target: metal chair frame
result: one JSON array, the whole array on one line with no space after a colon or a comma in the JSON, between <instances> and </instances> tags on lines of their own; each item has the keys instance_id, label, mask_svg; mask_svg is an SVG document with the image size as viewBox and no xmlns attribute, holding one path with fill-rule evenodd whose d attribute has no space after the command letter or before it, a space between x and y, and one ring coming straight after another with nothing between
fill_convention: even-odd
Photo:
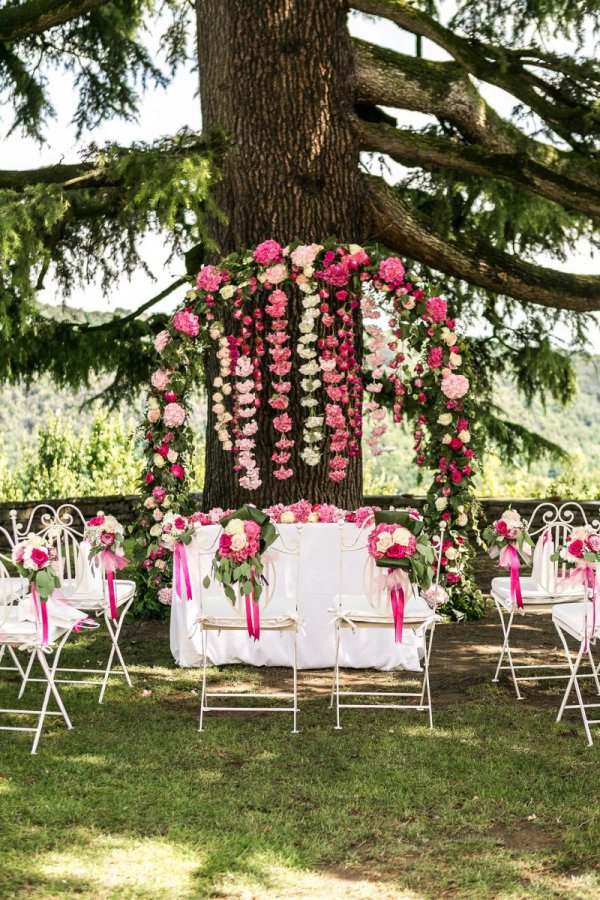
<instances>
[{"instance_id":1,"label":"metal chair frame","mask_svg":"<svg viewBox=\"0 0 600 900\"><path fill-rule=\"evenodd\" d=\"M513 654L519 650L510 644L511 632L518 616L531 615L551 615L554 606L562 603L581 602L581 595L570 598L567 594L549 593L540 597L543 602L530 603L524 598L524 607L522 611L513 606L508 610L506 602L492 589L490 593L499 615L503 638L495 674L492 681L498 684L501 672L509 672L518 701L523 699L519 686L522 682L558 681L571 679L571 670L569 664L553 663L514 664ZM546 531L550 530L556 547L561 546L575 526L575 519L578 514L585 526L589 522L581 504L569 501L558 506L549 502L543 502L536 507L529 518L526 528L531 537L541 539ZM555 583L567 574L567 566L564 562L554 561L554 577ZM593 678L597 679L600 666L596 667L591 651L587 654L593 671L580 677ZM564 674L542 674L548 670L554 672L561 670L569 670Z\"/></svg>"},{"instance_id":2,"label":"metal chair frame","mask_svg":"<svg viewBox=\"0 0 600 900\"><path fill-rule=\"evenodd\" d=\"M341 709L366 709L413 710L427 713L430 730L433 728L433 718L429 671L432 645L436 622L436 614L435 609L418 621L404 622L403 630L411 630L417 635L423 637L424 646L422 687L420 691L340 691L340 669L339 660L342 629L378 628L395 629L393 618L387 617L381 622L366 622L351 618L351 611L342 609L344 559L346 554L354 552L364 552L366 548L366 541L360 541L372 526L365 523L350 542L344 541L344 525L340 522L340 538L341 544L338 607L335 611L336 641L334 676L330 700L331 709L335 700L336 716L335 730L341 730L340 713ZM387 698L412 698L418 702L365 703L355 702L343 703L341 699L350 697ZM443 521L440 526L439 544L437 552L435 586L439 586L443 541L446 525ZM367 572L375 565L373 559L368 556L363 571L363 595L368 596L365 584ZM415 597L414 585L410 586Z\"/></svg>"},{"instance_id":3,"label":"metal chair frame","mask_svg":"<svg viewBox=\"0 0 600 900\"><path fill-rule=\"evenodd\" d=\"M81 544L84 538L85 517L74 504L63 504L56 508L46 504L39 504L32 511L25 525L18 523L16 510L11 510L9 514L12 522L14 542L19 542L34 532L34 523L38 515L42 526L37 533L54 540L59 556L58 565L62 575L61 581L68 585L64 591L66 597L75 595L85 573L86 560L81 553ZM118 607L119 617L115 624L110 617L106 578L102 578L102 597L97 598L97 605L91 608L87 605L84 610L98 619L101 614L111 645L106 665L103 669L66 667L55 667L54 674L59 673L56 683L77 684L88 686L101 686L98 703L102 704L110 677L124 678L128 686L132 688L132 681L119 644L119 640L125 618L135 598L135 583L132 582L134 592ZM27 684L39 682L46 679L30 677L34 661L33 655L24 671L19 698L23 695ZM92 675L100 678L61 677L64 675ZM114 663L116 655L118 663Z\"/></svg>"},{"instance_id":4,"label":"metal chair frame","mask_svg":"<svg viewBox=\"0 0 600 900\"><path fill-rule=\"evenodd\" d=\"M73 628L66 628L54 643L54 660L49 666L47 655L52 652L52 647L42 647L41 627L37 623L35 632L24 641L22 636L11 638L9 634L3 635L2 628L20 599L19 595L10 596L10 592L1 591L3 599L0 616L0 647L8 649L15 663L15 668L3 667L3 670L17 671L23 676L23 670L14 650L27 650L33 659L37 659L45 677L38 680L46 685L41 707L37 709L7 708L0 708L0 715L37 717L37 724L30 726L4 725L0 726L0 731L30 732L34 734L31 750L31 754L36 754L46 716L61 716L69 730L73 727L57 687L54 675L61 652ZM12 580L4 564L0 559L0 582L7 587ZM48 709L51 696L58 707L57 711Z\"/></svg>"},{"instance_id":5,"label":"metal chair frame","mask_svg":"<svg viewBox=\"0 0 600 900\"><path fill-rule=\"evenodd\" d=\"M13 665L0 665L0 671L16 671L22 679L24 676L24 670L14 648L8 644L2 644L0 647L0 664L2 661L6 649L13 662ZM9 591L7 597L2 599L9 605L13 605L20 599L26 595L28 589L26 583L23 587L14 591ZM0 526L0 539L3 538L6 546L12 549L13 545L13 539L7 530ZM4 554L0 552L0 561L7 570L8 577L12 578L8 573L8 566L12 566L12 560Z\"/></svg>"},{"instance_id":6,"label":"metal chair frame","mask_svg":"<svg viewBox=\"0 0 600 900\"><path fill-rule=\"evenodd\" d=\"M297 617L300 574L300 553L303 524L296 524L297 538L293 544L287 543L279 532L278 540L268 549L271 553L296 557L296 564L294 596L293 624L282 625L275 620L261 618L261 631L277 631L290 633L293 637L292 669L293 673L293 692L267 693L263 692L207 691L207 644L209 631L247 631L247 621L239 615L231 617L231 624L210 624L210 618L203 616L203 588L201 584L201 613L196 623L201 630L202 648L202 669L201 696L198 732L204 732L204 716L209 713L218 712L264 713L279 712L292 713L293 719L292 733L297 735L298 697L298 664L297 641L300 622ZM214 700L234 698L257 699L292 700L292 705L249 706L209 705L210 697ZM262 611L267 608L276 590L276 564L272 563L266 568L269 577L259 602ZM216 551L221 531L217 535L208 547L199 546L198 552L202 556L213 556ZM229 601L223 593L223 600L229 611L231 606ZM238 603L242 602L239 584L237 590Z\"/></svg>"}]
</instances>

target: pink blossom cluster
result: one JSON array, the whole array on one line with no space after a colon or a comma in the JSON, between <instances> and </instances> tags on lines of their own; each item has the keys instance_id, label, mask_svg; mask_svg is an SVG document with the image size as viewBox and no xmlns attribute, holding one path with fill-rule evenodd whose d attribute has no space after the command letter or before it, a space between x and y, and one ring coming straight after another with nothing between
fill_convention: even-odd
<instances>
[{"instance_id":1,"label":"pink blossom cluster","mask_svg":"<svg viewBox=\"0 0 600 900\"><path fill-rule=\"evenodd\" d=\"M416 551L417 545L416 537L405 527L395 524L380 523L370 532L368 540L368 553L377 560L386 559L402 559L413 556Z\"/></svg>"},{"instance_id":2,"label":"pink blossom cluster","mask_svg":"<svg viewBox=\"0 0 600 900\"><path fill-rule=\"evenodd\" d=\"M229 523L236 522L241 523L241 527L235 531L226 529L221 535L219 541L219 555L223 558L231 558L240 563L257 555L260 549L261 526L253 520L244 520L236 519Z\"/></svg>"},{"instance_id":3,"label":"pink blossom cluster","mask_svg":"<svg viewBox=\"0 0 600 900\"><path fill-rule=\"evenodd\" d=\"M221 284L225 281L227 276L217 266L211 265L207 265L202 268L199 273L197 279L197 287L200 289L210 293L218 291Z\"/></svg>"},{"instance_id":4,"label":"pink blossom cluster","mask_svg":"<svg viewBox=\"0 0 600 900\"><path fill-rule=\"evenodd\" d=\"M259 244L254 250L253 255L256 262L263 266L267 266L273 263L278 263L282 258L283 250L280 244L274 240L270 239Z\"/></svg>"},{"instance_id":5,"label":"pink blossom cluster","mask_svg":"<svg viewBox=\"0 0 600 900\"><path fill-rule=\"evenodd\" d=\"M273 419L274 430L279 434L271 459L274 464L273 475L277 480L285 480L293 476L293 470L288 464L291 458L291 450L295 444L292 438L286 436L292 429L292 420L286 411L289 405L289 393L291 389L291 383L287 378L292 367L291 358L290 336L287 330L288 322L286 315L288 304L288 298L284 291L275 288L269 295L265 310L271 319L271 329L266 336L270 357L269 370L272 375L273 394L268 401L272 409L278 413Z\"/></svg>"},{"instance_id":6,"label":"pink blossom cluster","mask_svg":"<svg viewBox=\"0 0 600 900\"><path fill-rule=\"evenodd\" d=\"M447 302L443 298L435 296L427 299L425 305L426 313L433 323L440 323L445 320L447 313Z\"/></svg>"},{"instance_id":7,"label":"pink blossom cluster","mask_svg":"<svg viewBox=\"0 0 600 900\"><path fill-rule=\"evenodd\" d=\"M392 288L398 288L403 284L404 280L405 270L401 261L395 257L392 257L382 260L379 266L379 279L384 282Z\"/></svg>"},{"instance_id":8,"label":"pink blossom cluster","mask_svg":"<svg viewBox=\"0 0 600 900\"><path fill-rule=\"evenodd\" d=\"M191 308L187 308L179 311L173 316L172 323L174 329L190 337L195 337L199 334L200 328L198 316L192 312Z\"/></svg>"},{"instance_id":9,"label":"pink blossom cluster","mask_svg":"<svg viewBox=\"0 0 600 900\"><path fill-rule=\"evenodd\" d=\"M250 355L244 354L239 356L235 369L236 378L233 426L235 463L234 470L242 473L239 480L240 485L248 490L256 490L262 483L255 456L256 441L254 436L259 428L255 418L256 410L261 405L257 395L262 389L262 384L260 378L260 370L254 367Z\"/></svg>"}]
</instances>

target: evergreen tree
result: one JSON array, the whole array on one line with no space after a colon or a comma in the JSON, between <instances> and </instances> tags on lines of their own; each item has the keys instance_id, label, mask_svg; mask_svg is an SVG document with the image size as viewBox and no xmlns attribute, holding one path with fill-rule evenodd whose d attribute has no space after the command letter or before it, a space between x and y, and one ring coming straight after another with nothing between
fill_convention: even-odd
<instances>
[{"instance_id":1,"label":"evergreen tree","mask_svg":"<svg viewBox=\"0 0 600 900\"><path fill-rule=\"evenodd\" d=\"M459 0L450 23L431 0L412 5L404 0L200 0L167 0L159 6L151 0L26 0L0 5L0 81L5 107L13 105L13 127L41 140L52 109L49 85L59 72L72 73L80 97L74 120L79 134L89 134L107 118L134 118L143 89L164 83L192 55L199 65L203 134L183 133L148 145L91 147L82 159L29 171L0 171L0 324L4 338L0 352L0 377L15 380L42 370L73 386L85 383L91 366L115 373L112 398L145 384L153 361L151 338L163 321L151 308L170 291L143 300L137 312L93 326L40 316L34 298L51 273L65 295L99 272L107 292L118 278L142 265L139 240L150 231L161 231L182 267L173 291L207 259L274 237L278 239L378 241L409 260L412 273L443 281L466 325L478 317L488 324L487 338L471 341L485 399L494 375L513 376L526 397L542 392L566 400L574 388L570 358L550 343L548 333L559 322L571 327L574 346L583 346L590 313L600 309L600 277L553 269L580 239L597 248L599 95L600 68L587 47L599 23L595 1ZM346 23L349 10L385 19L415 38L415 54L395 52L350 37ZM481 409L491 440L518 451L532 449L532 437L524 428L508 427L491 404ZM145 35L156 26L159 10L170 19L161 43L165 64L161 69L145 49ZM511 121L501 118L484 99L481 85L498 87L515 100ZM379 159L397 161L408 168L393 187L363 163ZM405 110L425 113L429 122L418 129L405 127ZM445 62L424 58L424 39L447 53ZM208 460L215 454L209 421ZM359 476L348 489L356 496ZM399 110L394 118L383 107Z\"/></svg>"}]
</instances>

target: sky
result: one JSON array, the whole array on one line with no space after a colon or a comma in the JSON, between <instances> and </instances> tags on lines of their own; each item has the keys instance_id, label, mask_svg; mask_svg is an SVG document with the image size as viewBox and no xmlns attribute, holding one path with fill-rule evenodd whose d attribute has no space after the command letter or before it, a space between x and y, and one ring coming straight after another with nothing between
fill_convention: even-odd
<instances>
[{"instance_id":1,"label":"sky","mask_svg":"<svg viewBox=\"0 0 600 900\"><path fill-rule=\"evenodd\" d=\"M76 96L70 76L54 74L51 81L52 98L58 117L48 124L43 145L17 134L5 138L10 122L0 119L0 134L4 138L0 150L0 167L4 169L23 169L77 160L81 152L92 140L99 145L111 141L125 146L134 141L150 141L176 132L184 126L199 132L201 128L200 104L197 95L197 74L190 68L180 70L167 89L152 87L142 97L137 122L109 121L78 141L71 121L76 103ZM67 299L68 304L88 310L110 311L119 308L134 309L171 284L182 272L182 266L175 261L166 266L167 253L160 236L149 236L142 245L144 258L152 262L151 269L155 277L154 282L146 273L138 272L130 280L124 277L106 298L97 283L87 284ZM350 20L350 32L374 43L404 52L414 53L414 38L383 19L375 20L352 13ZM539 260L559 269L591 273L598 271L599 263L592 258L587 248L581 247L563 265L553 260ZM484 84L482 91L486 99L499 113L508 118L514 100L499 89ZM428 119L424 115L403 111L396 114L403 126L418 126ZM47 286L39 296L40 301L56 304L64 301L49 278ZM435 60L448 57L431 42L424 41L424 55ZM155 309L170 310L182 300L177 291ZM157 23L156 34L150 37L158 41L161 26Z\"/></svg>"}]
</instances>

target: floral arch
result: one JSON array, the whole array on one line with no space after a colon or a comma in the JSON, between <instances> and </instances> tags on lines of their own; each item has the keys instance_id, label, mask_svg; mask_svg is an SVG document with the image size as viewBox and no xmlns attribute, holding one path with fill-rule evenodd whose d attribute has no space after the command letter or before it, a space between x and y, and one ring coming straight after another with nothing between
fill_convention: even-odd
<instances>
[{"instance_id":1,"label":"floral arch","mask_svg":"<svg viewBox=\"0 0 600 900\"><path fill-rule=\"evenodd\" d=\"M367 442L376 456L391 416L381 402L382 390L393 397L391 418L398 423L408 414L414 422L414 463L434 473L423 508L432 534L441 518L447 523L442 576L454 615L475 613L479 600L468 565L472 552L467 536L473 528L476 506L471 483L474 469L473 374L466 358L464 342L457 334L445 300L408 280L402 261L376 247L340 246L335 243L283 246L269 239L251 250L203 267L184 304L154 341L160 362L151 379L144 428L146 462L138 527L142 546L144 575L151 597L168 578L170 562L155 539L165 510L189 511L187 475L194 439L188 420L188 396L197 376L197 363L208 346L216 350L219 371L212 383L212 409L224 459L229 458L241 485L251 491L267 476L282 480L294 478L291 449L298 443L302 465L319 466L326 448L328 476L334 482L344 481L350 457L359 452L364 418L371 428ZM261 472L255 459L256 408L268 406L275 439L271 473ZM294 433L288 398L293 377L300 380L303 419L300 433ZM287 314L292 297L302 305L298 336L293 347ZM367 379L360 365L361 350L369 371ZM267 367L270 374L268 396L264 384Z\"/></svg>"}]
</instances>

